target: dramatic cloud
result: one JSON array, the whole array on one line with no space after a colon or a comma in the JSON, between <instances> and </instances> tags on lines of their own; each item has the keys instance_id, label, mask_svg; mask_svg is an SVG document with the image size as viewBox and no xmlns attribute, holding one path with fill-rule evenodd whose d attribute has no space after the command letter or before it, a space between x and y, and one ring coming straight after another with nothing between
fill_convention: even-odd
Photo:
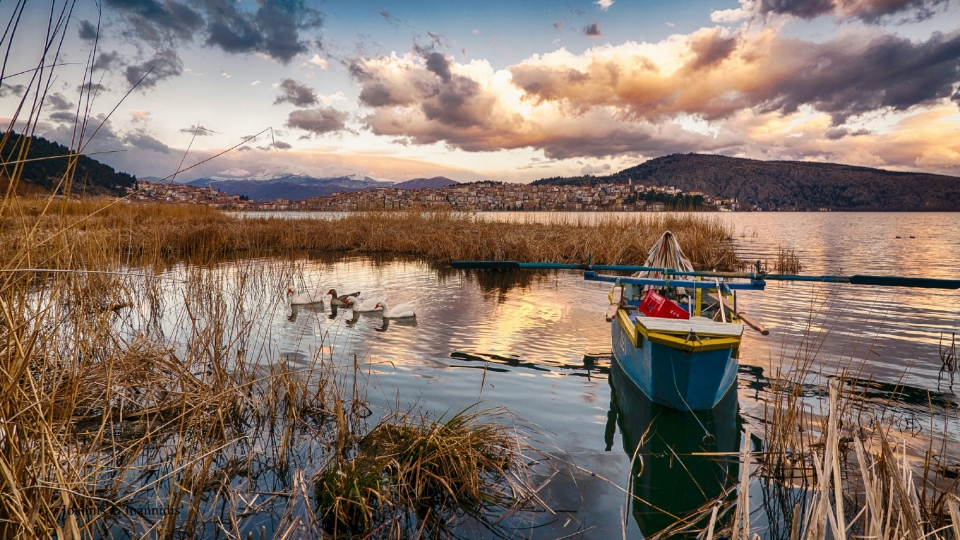
<instances>
[{"instance_id":1,"label":"dramatic cloud","mask_svg":"<svg viewBox=\"0 0 960 540\"><path fill-rule=\"evenodd\" d=\"M300 129L318 135L345 130L345 122L349 115L332 107L320 107L315 109L298 110L292 111L289 115L286 125L291 128Z\"/></svg>"},{"instance_id":2,"label":"dramatic cloud","mask_svg":"<svg viewBox=\"0 0 960 540\"><path fill-rule=\"evenodd\" d=\"M785 14L806 19L810 19L823 15L831 14L843 18L857 18L866 22L875 23L886 16L905 15L910 19L921 20L928 18L934 14L937 7L946 5L948 0L759 0L757 6L760 14Z\"/></svg>"},{"instance_id":3,"label":"dramatic cloud","mask_svg":"<svg viewBox=\"0 0 960 540\"><path fill-rule=\"evenodd\" d=\"M152 58L140 64L128 65L125 71L126 80L131 85L139 83L139 88L149 88L166 79L177 76L183 73L183 64L176 52L171 49L157 51Z\"/></svg>"},{"instance_id":4,"label":"dramatic cloud","mask_svg":"<svg viewBox=\"0 0 960 540\"><path fill-rule=\"evenodd\" d=\"M300 31L319 28L322 23L322 15L318 11L307 7L305 2L293 0L260 0L258 9L254 14L237 10L236 4L227 0L207 0L208 7L208 37L206 43L232 53L262 52L283 63L287 63L298 54L306 52L308 48L308 43L300 38Z\"/></svg>"},{"instance_id":5,"label":"dramatic cloud","mask_svg":"<svg viewBox=\"0 0 960 540\"><path fill-rule=\"evenodd\" d=\"M598 37L602 36L602 32L599 24L595 22L585 26L582 30L584 35L591 37Z\"/></svg>"},{"instance_id":6,"label":"dramatic cloud","mask_svg":"<svg viewBox=\"0 0 960 540\"><path fill-rule=\"evenodd\" d=\"M281 81L278 87L280 91L274 102L275 105L285 103L289 103L299 107L308 107L319 103L318 97L314 90L308 86L288 78Z\"/></svg>"},{"instance_id":7,"label":"dramatic cloud","mask_svg":"<svg viewBox=\"0 0 960 540\"><path fill-rule=\"evenodd\" d=\"M128 24L126 34L153 44L155 48L165 48L183 41L192 41L202 33L205 43L231 53L262 53L279 62L287 63L297 55L308 51L308 42L300 34L319 28L322 24L322 14L301 0L257 0L258 8L254 11L242 10L238 3L231 0L196 0L186 3L169 0L106 0L107 5L121 11ZM85 27L81 24L82 36Z\"/></svg>"},{"instance_id":8,"label":"dramatic cloud","mask_svg":"<svg viewBox=\"0 0 960 540\"><path fill-rule=\"evenodd\" d=\"M414 53L357 59L348 68L360 86L359 103L371 109L361 122L375 134L392 137L402 144L431 144L440 142L469 151L490 151L528 147L542 150L551 158L701 151L730 151L745 148L751 141L746 127L737 125L743 118L789 116L803 110L820 113L834 128L866 113L909 110L917 106L932 106L952 97L960 78L960 31L916 43L895 36L851 33L820 43L784 37L769 29L752 33L707 28L687 36L675 35L661 42L597 47L576 55L562 49L497 71L481 60L462 65L441 54L414 49ZM811 131L807 138L838 137L839 130L825 136L830 124ZM844 133L845 139L860 139L852 129Z\"/></svg>"},{"instance_id":9,"label":"dramatic cloud","mask_svg":"<svg viewBox=\"0 0 960 540\"><path fill-rule=\"evenodd\" d=\"M563 50L538 57L509 68L514 83L536 102L560 102L578 111L601 106L612 106L631 119L654 119L684 114L699 115L708 120L726 117L739 110L754 108L792 113L805 104L832 115L837 123L857 114L885 108L900 110L952 96L954 84L960 80L960 31L947 35L936 34L923 44L890 35L871 38L850 34L826 42L814 43L783 37L768 29L753 35L732 34L722 29L704 29L686 37L674 36L656 45L628 43L617 47L599 47L577 57Z\"/></svg>"}]
</instances>

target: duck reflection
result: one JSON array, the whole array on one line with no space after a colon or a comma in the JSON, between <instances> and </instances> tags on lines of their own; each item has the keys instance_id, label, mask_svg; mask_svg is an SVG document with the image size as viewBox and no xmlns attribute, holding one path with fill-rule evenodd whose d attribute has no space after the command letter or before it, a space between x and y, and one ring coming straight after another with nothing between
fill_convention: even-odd
<instances>
[{"instance_id":1,"label":"duck reflection","mask_svg":"<svg viewBox=\"0 0 960 540\"><path fill-rule=\"evenodd\" d=\"M614 361L610 369L611 401L605 433L606 450L612 449L617 428L621 431L623 450L631 458L640 444L639 454L643 458L635 460L632 474L633 514L644 536L650 536L688 516L708 501L720 496L738 479L739 463L737 457L691 455L697 453L738 452L740 444L737 392L731 390L713 410L693 413L679 411L655 404L641 392Z\"/></svg>"},{"instance_id":2,"label":"duck reflection","mask_svg":"<svg viewBox=\"0 0 960 540\"><path fill-rule=\"evenodd\" d=\"M398 327L414 327L418 326L417 319L412 317L410 318L393 319L383 318L382 321L382 326L379 328L375 328L376 331L381 332L386 332L391 326Z\"/></svg>"},{"instance_id":3,"label":"duck reflection","mask_svg":"<svg viewBox=\"0 0 960 540\"><path fill-rule=\"evenodd\" d=\"M317 304L312 304L296 305L298 304L291 305L291 313L287 318L289 322L296 323L298 319L301 315L309 315L310 313L317 314L325 312L323 303L315 303Z\"/></svg>"}]
</instances>

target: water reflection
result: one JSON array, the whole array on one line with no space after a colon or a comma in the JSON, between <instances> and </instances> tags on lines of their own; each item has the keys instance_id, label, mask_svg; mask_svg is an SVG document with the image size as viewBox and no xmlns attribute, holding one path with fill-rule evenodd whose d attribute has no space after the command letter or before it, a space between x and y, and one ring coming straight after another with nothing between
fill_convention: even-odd
<instances>
[{"instance_id":1,"label":"water reflection","mask_svg":"<svg viewBox=\"0 0 960 540\"><path fill-rule=\"evenodd\" d=\"M644 537L656 533L697 511L706 503L719 497L729 490L730 496L735 496L734 486L739 476L738 457L695 455L705 453L738 453L740 446L740 434L737 392L731 392L712 410L693 413L679 411L654 404L627 377L615 361L610 372L611 397L604 437L607 451L613 449L616 429L621 431L623 451L632 458L635 452L638 456L632 467L633 515Z\"/></svg>"}]
</instances>

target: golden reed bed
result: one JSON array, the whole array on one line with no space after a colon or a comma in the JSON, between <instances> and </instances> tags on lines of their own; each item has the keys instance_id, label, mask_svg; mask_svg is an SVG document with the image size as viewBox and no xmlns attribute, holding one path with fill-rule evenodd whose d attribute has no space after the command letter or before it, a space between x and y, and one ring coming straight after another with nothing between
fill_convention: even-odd
<instances>
[{"instance_id":1,"label":"golden reed bed","mask_svg":"<svg viewBox=\"0 0 960 540\"><path fill-rule=\"evenodd\" d=\"M47 209L45 200L16 200L0 222L0 256L9 261L30 256L38 266L68 264L56 254L66 245L84 244L82 251L120 255L133 264L175 259L236 254L262 255L285 252L324 251L403 255L441 263L452 260L490 260L547 261L585 263L592 254L594 264L642 264L650 247L664 230L672 230L697 268L730 270L738 265L729 228L714 217L697 214L639 214L628 217L608 217L571 223L560 219L545 224L523 219L511 222L486 220L476 215L445 212L408 211L351 213L332 219L241 218L204 207L188 206L111 204L103 199L83 202L55 202Z\"/></svg>"}]
</instances>

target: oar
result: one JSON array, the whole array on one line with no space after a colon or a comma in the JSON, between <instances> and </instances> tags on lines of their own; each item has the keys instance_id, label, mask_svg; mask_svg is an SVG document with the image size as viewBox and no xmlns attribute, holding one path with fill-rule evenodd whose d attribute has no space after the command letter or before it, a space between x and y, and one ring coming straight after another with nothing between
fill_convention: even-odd
<instances>
[{"instance_id":1,"label":"oar","mask_svg":"<svg viewBox=\"0 0 960 540\"><path fill-rule=\"evenodd\" d=\"M841 276L832 275L810 276L783 274L769 274L761 272L754 273L693 271L689 272L666 268L624 265L602 265L555 263L528 263L513 261L451 261L451 267L459 269L483 269L564 270L635 272L643 271L660 273L666 276L692 276L739 279L814 282L845 283L857 285L867 285L924 288L951 289L960 289L960 280L952 279L918 278L912 277L863 275Z\"/></svg>"}]
</instances>

